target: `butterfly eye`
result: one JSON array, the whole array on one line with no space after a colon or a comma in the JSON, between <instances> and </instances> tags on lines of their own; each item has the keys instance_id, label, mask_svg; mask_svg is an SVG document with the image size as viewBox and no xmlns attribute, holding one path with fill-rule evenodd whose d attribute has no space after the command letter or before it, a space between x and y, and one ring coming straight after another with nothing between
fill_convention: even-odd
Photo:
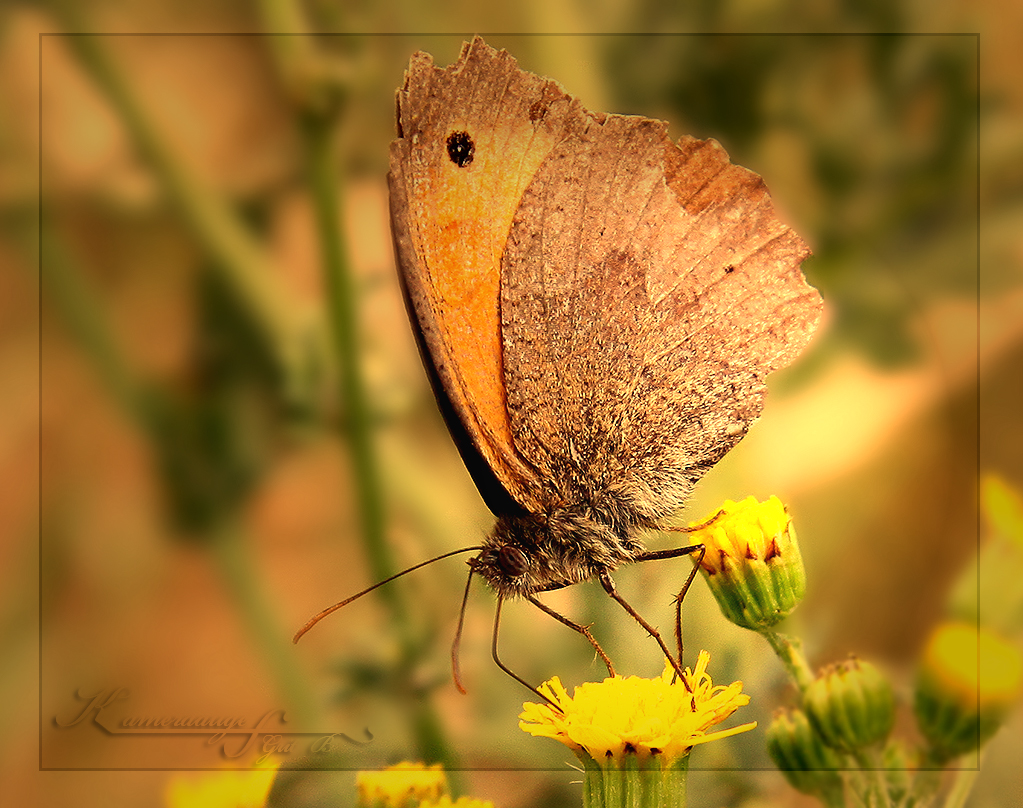
<instances>
[{"instance_id":1,"label":"butterfly eye","mask_svg":"<svg viewBox=\"0 0 1023 808\"><path fill-rule=\"evenodd\" d=\"M528 558L522 551L517 548L507 545L500 548L498 556L498 564L502 571L510 577L516 577L525 573L529 566Z\"/></svg>"},{"instance_id":2,"label":"butterfly eye","mask_svg":"<svg viewBox=\"0 0 1023 808\"><path fill-rule=\"evenodd\" d=\"M447 149L448 155L452 162L461 168L468 166L473 160L475 147L472 139L468 133L463 131L451 133L447 140Z\"/></svg>"}]
</instances>

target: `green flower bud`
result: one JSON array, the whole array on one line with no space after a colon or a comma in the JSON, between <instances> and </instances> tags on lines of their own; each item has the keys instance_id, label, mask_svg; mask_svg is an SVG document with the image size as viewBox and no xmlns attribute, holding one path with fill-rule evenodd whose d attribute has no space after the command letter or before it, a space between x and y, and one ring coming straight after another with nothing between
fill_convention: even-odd
<instances>
[{"instance_id":1,"label":"green flower bud","mask_svg":"<svg viewBox=\"0 0 1023 808\"><path fill-rule=\"evenodd\" d=\"M1019 697L1023 680L1023 661L1019 648L991 632L962 623L947 623L936 628L925 647L917 680L914 707L920 730L930 744L933 757L942 762L980 747L1000 726Z\"/></svg>"},{"instance_id":2,"label":"green flower bud","mask_svg":"<svg viewBox=\"0 0 1023 808\"><path fill-rule=\"evenodd\" d=\"M843 663L826 667L809 686L803 696L803 707L814 727L826 744L841 751L853 752L885 740L893 725L895 714L894 694L891 685L878 669L869 663L851 657Z\"/></svg>"},{"instance_id":3,"label":"green flower bud","mask_svg":"<svg viewBox=\"0 0 1023 808\"><path fill-rule=\"evenodd\" d=\"M843 790L843 782L839 772L843 767L843 761L837 753L822 742L811 726L805 714L800 710L790 710L776 714L766 733L768 752L778 768L792 786L803 793L821 796L826 803L831 804L838 802Z\"/></svg>"},{"instance_id":4,"label":"green flower bud","mask_svg":"<svg viewBox=\"0 0 1023 808\"><path fill-rule=\"evenodd\" d=\"M791 519L780 500L775 495L762 503L751 496L740 502L726 501L718 514L690 533L691 542L705 545L706 551L700 567L724 615L734 624L753 630L763 630L775 625L792 612L804 597L806 585L805 571Z\"/></svg>"}]
</instances>

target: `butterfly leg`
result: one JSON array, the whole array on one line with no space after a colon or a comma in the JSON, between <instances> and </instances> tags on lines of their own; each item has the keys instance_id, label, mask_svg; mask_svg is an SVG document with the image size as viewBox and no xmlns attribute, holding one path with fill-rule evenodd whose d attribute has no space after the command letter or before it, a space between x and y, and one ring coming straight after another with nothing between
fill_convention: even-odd
<instances>
[{"instance_id":1,"label":"butterfly leg","mask_svg":"<svg viewBox=\"0 0 1023 808\"><path fill-rule=\"evenodd\" d=\"M668 532L681 532L688 533L695 532L709 526L725 513L724 509L720 509L702 522L688 526L674 526L660 527L657 529Z\"/></svg>"},{"instance_id":2,"label":"butterfly leg","mask_svg":"<svg viewBox=\"0 0 1023 808\"><path fill-rule=\"evenodd\" d=\"M601 572L599 578L601 584L610 597L620 604L626 611L631 616L654 638L678 675L686 685L687 689L691 690L677 659L673 657L659 632L639 615L635 610L617 591L613 580L607 572Z\"/></svg>"},{"instance_id":3,"label":"butterfly leg","mask_svg":"<svg viewBox=\"0 0 1023 808\"><path fill-rule=\"evenodd\" d=\"M525 595L527 599L541 610L568 627L583 635L590 643L606 666L610 677L615 676L615 671L611 661L597 641L586 626L576 623L552 609L531 595Z\"/></svg>"},{"instance_id":4,"label":"butterfly leg","mask_svg":"<svg viewBox=\"0 0 1023 808\"><path fill-rule=\"evenodd\" d=\"M684 659L682 627L682 603L693 581L706 552L706 545L698 544L669 550L646 552L638 555L634 560L637 562L642 561L666 559L699 553L698 558L681 589L675 599L675 636L678 653L678 658L680 662ZM716 519L717 514L709 521Z\"/></svg>"},{"instance_id":5,"label":"butterfly leg","mask_svg":"<svg viewBox=\"0 0 1023 808\"><path fill-rule=\"evenodd\" d=\"M494 661L501 670L543 700L560 713L563 712L558 704L516 674L501 661L498 654L498 639L501 610L504 598L498 597L496 609L492 641L492 657Z\"/></svg>"}]
</instances>

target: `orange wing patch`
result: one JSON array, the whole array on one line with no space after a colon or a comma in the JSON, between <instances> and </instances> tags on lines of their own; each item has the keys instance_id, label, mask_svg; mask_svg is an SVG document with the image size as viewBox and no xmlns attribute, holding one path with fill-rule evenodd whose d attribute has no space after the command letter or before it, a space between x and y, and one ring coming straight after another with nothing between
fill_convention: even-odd
<instances>
[{"instance_id":1,"label":"orange wing patch","mask_svg":"<svg viewBox=\"0 0 1023 808\"><path fill-rule=\"evenodd\" d=\"M495 51L478 39L465 47L458 63L446 69L436 68L427 54L414 55L398 98L399 139L391 145L392 216L401 267L421 329L448 397L475 445L512 497L528 509L537 507L535 476L514 449L505 397L500 314L501 259L523 191L570 124L586 120L582 108L554 83L521 71L508 53ZM452 154L449 146L453 137L462 150ZM466 142L471 144L471 160L465 160Z\"/></svg>"}]
</instances>

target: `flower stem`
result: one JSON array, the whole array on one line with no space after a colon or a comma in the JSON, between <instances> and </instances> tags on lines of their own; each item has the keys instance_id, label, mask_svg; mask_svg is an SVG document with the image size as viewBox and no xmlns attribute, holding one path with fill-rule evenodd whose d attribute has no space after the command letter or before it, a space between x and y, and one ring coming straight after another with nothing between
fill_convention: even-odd
<instances>
[{"instance_id":1,"label":"flower stem","mask_svg":"<svg viewBox=\"0 0 1023 808\"><path fill-rule=\"evenodd\" d=\"M685 808L687 796L688 754L673 764L662 767L658 765L641 768L635 755L627 754L621 762L608 759L602 767L591 759L584 759L583 808Z\"/></svg>"},{"instance_id":2,"label":"flower stem","mask_svg":"<svg viewBox=\"0 0 1023 808\"><path fill-rule=\"evenodd\" d=\"M109 325L111 319L45 216L41 222L40 263L42 268L41 279L47 297L54 302L59 315L71 336L92 362L108 392L134 424L148 431L153 427L144 399L142 382L130 366Z\"/></svg>"},{"instance_id":3,"label":"flower stem","mask_svg":"<svg viewBox=\"0 0 1023 808\"><path fill-rule=\"evenodd\" d=\"M233 517L225 517L219 526L211 531L210 541L205 543L249 633L264 659L281 693L298 719L297 723L304 728L313 727L319 712L307 680L296 664L296 657L291 651L291 643L279 623L258 577L251 553L251 544Z\"/></svg>"},{"instance_id":4,"label":"flower stem","mask_svg":"<svg viewBox=\"0 0 1023 808\"><path fill-rule=\"evenodd\" d=\"M801 693L805 692L807 688L814 680L812 670L803 652L801 639L765 629L759 632L768 642L776 654L785 666L790 676Z\"/></svg>"},{"instance_id":5,"label":"flower stem","mask_svg":"<svg viewBox=\"0 0 1023 808\"><path fill-rule=\"evenodd\" d=\"M112 105L133 140L160 180L185 223L213 259L210 266L219 273L258 329L277 365L286 399L304 403L310 395L310 386L315 378L316 350L322 347L317 327L310 315L302 309L278 280L265 251L225 202L203 185L174 153L139 101L135 90L102 44L102 36L84 32L85 24L73 2L55 0L51 5L70 31L82 32L67 38L68 43Z\"/></svg>"},{"instance_id":6,"label":"flower stem","mask_svg":"<svg viewBox=\"0 0 1023 808\"><path fill-rule=\"evenodd\" d=\"M314 203L328 303L331 333L338 364L341 403L345 415L363 543L373 577L381 581L393 574L397 567L386 537L386 515L373 426L361 371L356 295L342 226L340 178L333 155L334 116L307 111L302 118L307 154L308 180ZM414 697L410 702L412 725L423 760L441 762L450 773L457 770L455 759L445 739L442 724L427 699ZM409 607L400 587L383 587L378 591L390 612L392 625L398 634L402 650L401 673L408 681L408 692L417 692L412 680L419 645L412 633L413 622Z\"/></svg>"},{"instance_id":7,"label":"flower stem","mask_svg":"<svg viewBox=\"0 0 1023 808\"><path fill-rule=\"evenodd\" d=\"M583 759L584 768L583 791L583 808L599 808L604 805L604 789L602 772L599 766L589 757L579 753L579 757Z\"/></svg>"},{"instance_id":8,"label":"flower stem","mask_svg":"<svg viewBox=\"0 0 1023 808\"><path fill-rule=\"evenodd\" d=\"M866 805L878 808L892 808L891 798L889 794L886 774L887 770L881 761L876 749L870 748L857 750L852 753L856 761L865 786L866 800Z\"/></svg>"},{"instance_id":9,"label":"flower stem","mask_svg":"<svg viewBox=\"0 0 1023 808\"><path fill-rule=\"evenodd\" d=\"M919 803L923 805L929 804L940 789L944 768L944 764L930 748L924 748L921 753L921 757L913 781L913 789Z\"/></svg>"},{"instance_id":10,"label":"flower stem","mask_svg":"<svg viewBox=\"0 0 1023 808\"><path fill-rule=\"evenodd\" d=\"M107 324L110 318L50 225L44 220L42 227L43 282L68 330L93 363L107 390L129 419L141 430L155 451L163 437L159 434L160 424L154 419L144 391L146 382L131 367ZM280 628L258 581L248 545L239 534L234 514L222 514L220 526L212 528L204 545L210 549L221 575L250 634L255 641L288 706L305 725L311 725L317 714L308 683L288 652L290 645Z\"/></svg>"},{"instance_id":11,"label":"flower stem","mask_svg":"<svg viewBox=\"0 0 1023 808\"><path fill-rule=\"evenodd\" d=\"M957 770L951 787L944 803L944 808L964 808L971 791L980 771L982 754L973 753L961 757L960 762L961 767Z\"/></svg>"},{"instance_id":12,"label":"flower stem","mask_svg":"<svg viewBox=\"0 0 1023 808\"><path fill-rule=\"evenodd\" d=\"M668 769L662 783L662 787L666 793L662 804L667 808L685 808L687 801L687 788L688 772L690 756L686 755L679 761Z\"/></svg>"},{"instance_id":13,"label":"flower stem","mask_svg":"<svg viewBox=\"0 0 1023 808\"><path fill-rule=\"evenodd\" d=\"M361 371L356 295L342 225L340 182L333 155L333 128L329 120L308 115L304 121L308 166L308 179L314 202L333 344L337 358L341 403L344 412L363 535L373 576L382 580L396 570L393 556L385 539L385 508L369 407ZM408 611L399 587L384 587L379 592L401 625L408 625Z\"/></svg>"}]
</instances>

